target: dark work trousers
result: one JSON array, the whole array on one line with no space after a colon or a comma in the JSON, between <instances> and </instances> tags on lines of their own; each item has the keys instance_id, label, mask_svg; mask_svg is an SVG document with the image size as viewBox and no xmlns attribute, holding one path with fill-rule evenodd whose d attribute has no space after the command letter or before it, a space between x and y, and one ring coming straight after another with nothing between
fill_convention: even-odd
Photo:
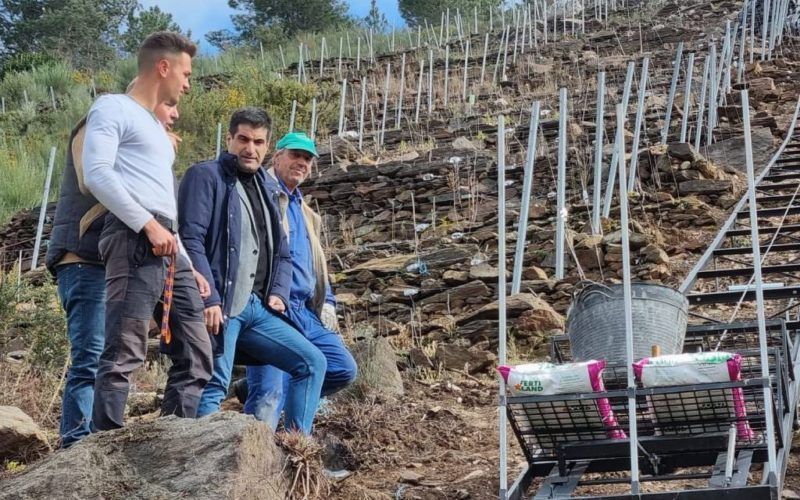
<instances>
[{"instance_id":1,"label":"dark work trousers","mask_svg":"<svg viewBox=\"0 0 800 500\"><path fill-rule=\"evenodd\" d=\"M110 213L106 219L99 246L106 270L106 305L105 344L96 378L92 425L95 432L122 427L132 372L144 363L146 353L149 324L163 294L169 259L153 255L151 244L143 230L137 234ZM187 259L179 257L176 268L173 299L169 317L172 339L167 350L172 359L161 410L161 414L195 418L201 394L213 371L212 348L203 317L204 306ZM157 218L165 226L172 231L171 222ZM155 321L161 323L160 315Z\"/></svg>"}]
</instances>

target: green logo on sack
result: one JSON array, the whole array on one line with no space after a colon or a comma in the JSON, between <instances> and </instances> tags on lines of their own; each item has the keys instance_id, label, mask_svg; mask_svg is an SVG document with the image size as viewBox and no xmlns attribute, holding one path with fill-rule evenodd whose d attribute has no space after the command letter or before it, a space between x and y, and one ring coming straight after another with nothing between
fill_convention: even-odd
<instances>
[{"instance_id":1,"label":"green logo on sack","mask_svg":"<svg viewBox=\"0 0 800 500\"><path fill-rule=\"evenodd\" d=\"M522 380L518 385L518 390L526 392L543 392L544 388L540 380Z\"/></svg>"}]
</instances>

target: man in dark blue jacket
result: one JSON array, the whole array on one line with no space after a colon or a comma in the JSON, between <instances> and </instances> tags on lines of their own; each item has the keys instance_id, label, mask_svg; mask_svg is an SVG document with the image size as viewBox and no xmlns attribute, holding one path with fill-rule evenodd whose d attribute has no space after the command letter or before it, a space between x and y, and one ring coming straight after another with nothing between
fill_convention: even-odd
<instances>
[{"instance_id":1,"label":"man in dark blue jacket","mask_svg":"<svg viewBox=\"0 0 800 500\"><path fill-rule=\"evenodd\" d=\"M335 298L331 290L325 255L321 241L322 219L303 198L299 187L309 176L318 157L314 140L302 132L291 132L277 142L277 151L271 158L271 167L267 172L267 185L278 191L284 229L288 236L293 268L292 284L287 315L300 330L326 357L327 370L321 393L323 397L334 394L354 382L357 374L356 362L345 345L339 331L335 307ZM247 391L244 411L270 423L274 426L281 412L281 396L285 397L289 390L283 390L282 375L272 366L252 366L247 369L246 389L242 380L234 387L238 397Z\"/></svg>"},{"instance_id":2,"label":"man in dark blue jacket","mask_svg":"<svg viewBox=\"0 0 800 500\"><path fill-rule=\"evenodd\" d=\"M326 360L322 352L295 329L284 315L289 298L292 276L292 263L277 204L278 193L267 185L265 172L261 166L268 149L271 120L264 110L250 107L239 110L232 115L227 136L227 151L217 159L192 166L183 177L179 192L179 234L194 266L212 285L212 293L205 301L205 322L210 332L222 334L221 352L215 359L213 376L204 389L197 416L204 416L217 410L228 389L235 353L241 363L259 365L270 364L291 375L285 408L287 427L310 433L326 370Z\"/></svg>"}]
</instances>

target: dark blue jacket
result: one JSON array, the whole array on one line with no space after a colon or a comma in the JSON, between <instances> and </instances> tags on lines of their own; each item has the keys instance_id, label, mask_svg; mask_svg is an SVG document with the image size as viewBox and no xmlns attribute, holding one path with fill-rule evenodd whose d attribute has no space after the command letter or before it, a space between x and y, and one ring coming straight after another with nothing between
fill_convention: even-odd
<instances>
[{"instance_id":1,"label":"dark blue jacket","mask_svg":"<svg viewBox=\"0 0 800 500\"><path fill-rule=\"evenodd\" d=\"M226 323L229 318L239 260L242 214L238 193L236 189L237 157L223 152L217 160L203 162L190 167L181 181L178 196L179 232L181 240L196 270L201 273L212 286L211 294L205 301L205 307L220 305ZM277 295L288 305L292 278L292 265L287 239L282 227L278 198L279 193L273 184L268 186L266 172L262 169L257 172L256 177L267 205L273 234L272 267L269 277L268 295Z\"/></svg>"}]
</instances>

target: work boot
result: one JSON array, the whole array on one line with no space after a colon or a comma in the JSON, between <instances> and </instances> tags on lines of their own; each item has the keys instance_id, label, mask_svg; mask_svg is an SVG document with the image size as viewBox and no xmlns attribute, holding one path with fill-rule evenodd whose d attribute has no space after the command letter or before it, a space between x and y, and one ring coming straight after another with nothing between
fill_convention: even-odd
<instances>
[{"instance_id":1,"label":"work boot","mask_svg":"<svg viewBox=\"0 0 800 500\"><path fill-rule=\"evenodd\" d=\"M232 388L235 395L238 401L244 406L248 396L248 387L246 378L242 378L235 381Z\"/></svg>"}]
</instances>

